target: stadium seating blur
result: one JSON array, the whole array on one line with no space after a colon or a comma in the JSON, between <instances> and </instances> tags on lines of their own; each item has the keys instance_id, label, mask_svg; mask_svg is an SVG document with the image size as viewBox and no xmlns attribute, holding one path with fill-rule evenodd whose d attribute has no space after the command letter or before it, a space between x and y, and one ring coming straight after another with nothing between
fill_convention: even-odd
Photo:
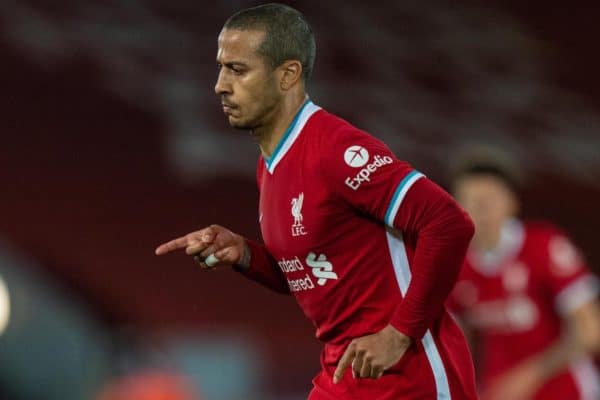
<instances>
[{"instance_id":1,"label":"stadium seating blur","mask_svg":"<svg viewBox=\"0 0 600 400\"><path fill-rule=\"evenodd\" d=\"M64 4L30 0L0 4L0 69L2 121L0 127L0 234L8 249L0 260L0 274L6 282L13 307L7 331L0 337L0 397L18 399L84 399L148 366L174 366L195 385L191 390L213 400L303 398L310 388L310 380L318 369L319 343L292 298L271 293L229 271L201 272L185 255L153 256L154 247L163 241L211 223L218 223L253 238L259 238L254 168L258 151L249 136L229 129L213 92L216 37L225 19L237 9L257 2L229 1L213 3L154 0L111 2L87 0ZM378 8L360 1L307 1L296 4L308 17L317 33L318 53L314 78L309 91L316 102L386 141L398 155L443 184L444 166L450 154L468 141L483 141L504 146L525 164L528 181L524 195L524 216L551 218L567 229L581 246L595 269L600 265L600 250L595 244L595 227L600 226L600 108L600 61L594 52L599 11L574 11L565 23L557 8L535 0L546 12L534 12L516 2L480 5L394 2ZM52 383L77 382L80 388L67 394L57 390ZM159 340L160 351L149 350L148 341ZM214 375L213 366L236 379ZM162 362L141 362L159 353Z\"/></svg>"}]
</instances>

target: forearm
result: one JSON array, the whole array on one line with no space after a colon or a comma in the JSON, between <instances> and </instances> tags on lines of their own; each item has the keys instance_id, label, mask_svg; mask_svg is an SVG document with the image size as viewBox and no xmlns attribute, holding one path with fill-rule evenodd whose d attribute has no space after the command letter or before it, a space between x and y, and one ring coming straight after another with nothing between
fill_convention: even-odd
<instances>
[{"instance_id":1,"label":"forearm","mask_svg":"<svg viewBox=\"0 0 600 400\"><path fill-rule=\"evenodd\" d=\"M587 355L592 356L598 354L600 347L600 312L596 300L584 305L570 315L566 317L567 325L562 336L552 345L545 350L528 359L525 363L535 369L537 378L542 382L551 378L574 362Z\"/></svg>"},{"instance_id":2,"label":"forearm","mask_svg":"<svg viewBox=\"0 0 600 400\"><path fill-rule=\"evenodd\" d=\"M581 357L583 353L581 347L576 345L573 340L561 338L546 350L534 356L525 362L535 369L539 382L542 383L550 379L563 370L571 363Z\"/></svg>"},{"instance_id":3,"label":"forearm","mask_svg":"<svg viewBox=\"0 0 600 400\"><path fill-rule=\"evenodd\" d=\"M289 294L289 287L285 278L279 269L276 262L264 246L257 242L246 238L245 242L246 246L244 255L238 264L234 268L239 272L248 278L279 293Z\"/></svg>"}]
</instances>

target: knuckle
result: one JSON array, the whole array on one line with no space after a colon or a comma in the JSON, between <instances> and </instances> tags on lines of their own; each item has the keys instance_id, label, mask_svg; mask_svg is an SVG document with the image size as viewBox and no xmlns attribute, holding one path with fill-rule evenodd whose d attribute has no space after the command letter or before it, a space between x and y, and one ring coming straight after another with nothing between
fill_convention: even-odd
<instances>
[{"instance_id":1,"label":"knuckle","mask_svg":"<svg viewBox=\"0 0 600 400\"><path fill-rule=\"evenodd\" d=\"M222 231L226 231L223 227L217 224L213 224L209 226L211 227L210 228L212 233L217 234L221 232Z\"/></svg>"}]
</instances>

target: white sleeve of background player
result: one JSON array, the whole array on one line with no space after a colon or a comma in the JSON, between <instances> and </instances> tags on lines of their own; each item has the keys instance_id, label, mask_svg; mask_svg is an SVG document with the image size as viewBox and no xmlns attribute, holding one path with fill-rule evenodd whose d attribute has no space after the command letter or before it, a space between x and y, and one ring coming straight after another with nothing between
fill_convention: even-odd
<instances>
[{"instance_id":1,"label":"white sleeve of background player","mask_svg":"<svg viewBox=\"0 0 600 400\"><path fill-rule=\"evenodd\" d=\"M600 292L600 286L598 280L588 269L583 259L578 250L567 237L561 234L554 234L548 242L548 269L546 272L550 286L554 293L555 305L558 312L562 315L566 315L574 311L585 304L597 298Z\"/></svg>"},{"instance_id":2,"label":"white sleeve of background player","mask_svg":"<svg viewBox=\"0 0 600 400\"><path fill-rule=\"evenodd\" d=\"M321 167L328 179L328 183L332 186L337 194L352 206L380 220L389 226L394 226L394 222L406 195L415 182L425 176L413 168L408 163L398 160L386 145L379 140L362 131L348 127L331 133L325 148L322 149L323 156Z\"/></svg>"},{"instance_id":3,"label":"white sleeve of background player","mask_svg":"<svg viewBox=\"0 0 600 400\"><path fill-rule=\"evenodd\" d=\"M579 278L558 293L555 300L556 308L561 315L567 315L573 312L582 306L592 301L597 298L600 291L600 285L597 278L589 274L587 274Z\"/></svg>"}]
</instances>

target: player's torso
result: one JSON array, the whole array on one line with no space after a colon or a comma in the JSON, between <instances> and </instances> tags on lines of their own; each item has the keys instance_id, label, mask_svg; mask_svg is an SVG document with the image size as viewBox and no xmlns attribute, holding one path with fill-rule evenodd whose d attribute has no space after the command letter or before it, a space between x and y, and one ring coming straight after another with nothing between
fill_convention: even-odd
<instances>
[{"instance_id":1,"label":"player's torso","mask_svg":"<svg viewBox=\"0 0 600 400\"><path fill-rule=\"evenodd\" d=\"M381 329L387 322L399 295L387 249L385 231L383 224L360 214L338 197L325 178L327 171L322 171L319 165L318 133L306 128L271 174L264 163L259 165L260 189L259 218L263 239L268 250L275 258L288 283L290 290L307 316L317 327L317 336L323 340L343 340L344 335L350 336L362 333L356 331ZM358 322L363 311L368 313L363 328ZM370 264L379 259L378 268L368 268L364 260ZM379 290L380 296L372 296Z\"/></svg>"},{"instance_id":2,"label":"player's torso","mask_svg":"<svg viewBox=\"0 0 600 400\"><path fill-rule=\"evenodd\" d=\"M547 313L543 310L553 309L554 305L542 286L536 282L535 272L531 266L538 261L524 253L515 258L505 261L496 273L488 275L468 262L466 267L472 271L465 275L458 285L470 286L467 290L473 298L469 300L472 304L467 314L470 323L479 330L485 331L490 335L505 336L533 334L540 335L539 329L548 330L548 324L558 323L558 316L553 312Z\"/></svg>"},{"instance_id":3,"label":"player's torso","mask_svg":"<svg viewBox=\"0 0 600 400\"><path fill-rule=\"evenodd\" d=\"M412 173L404 170L404 164L395 161L387 147L336 117L322 112L313 115L291 146L285 134L269 159L260 159L258 169L258 180L260 193L259 214L262 235L266 248L273 257L302 309L316 326L318 338L326 343L321 358L325 383L316 385L323 389L333 380L330 375L351 340L377 332L389 324L393 313L402 301L400 286L402 278L408 284L417 236L414 232L400 235L385 228L384 220L394 221L390 205L398 199L397 195L389 196ZM452 320L443 313L429 333L430 340L426 351L422 342L416 343L382 381L373 385L389 391L390 398L399 398L400 393L409 398L435 398L437 379L457 381L462 379L457 372L461 356L450 356L453 350L465 355L466 344ZM446 374L443 362L430 353L438 348L440 355L454 361ZM341 398L345 385L332 385L329 398ZM404 368L412 371L410 376L404 373ZM298 132L294 127L288 138ZM284 157L277 149L286 149Z\"/></svg>"},{"instance_id":4,"label":"player's torso","mask_svg":"<svg viewBox=\"0 0 600 400\"><path fill-rule=\"evenodd\" d=\"M476 262L474 255L470 254L461 278L457 284L463 297L461 301L467 310L465 317L470 326L474 327L481 341L483 357L483 383L489 382L527 358L544 350L560 337L561 329L561 320L555 309L554 299L542 282L543 277L539 276L540 264L548 262L544 255L544 249L534 235L528 235L525 228L521 248L512 256L506 258L494 268L492 272ZM555 394L565 389L571 394L575 389L572 378L567 375L557 377L557 382L550 382L554 387Z\"/></svg>"},{"instance_id":5,"label":"player's torso","mask_svg":"<svg viewBox=\"0 0 600 400\"><path fill-rule=\"evenodd\" d=\"M473 271L471 279L477 299L471 310L466 315L470 325L476 327L477 334L481 342L482 368L479 372L484 387L528 358L544 351L554 344L561 334L561 321L556 312L551 298L535 280L531 270L531 264L536 262L536 257L528 257L526 253L514 260L507 262L499 276L492 277L482 276L479 272ZM540 387L532 399L545 400L580 399L580 391L571 367L559 373ZM581 365L586 372L590 370L589 365Z\"/></svg>"}]
</instances>

